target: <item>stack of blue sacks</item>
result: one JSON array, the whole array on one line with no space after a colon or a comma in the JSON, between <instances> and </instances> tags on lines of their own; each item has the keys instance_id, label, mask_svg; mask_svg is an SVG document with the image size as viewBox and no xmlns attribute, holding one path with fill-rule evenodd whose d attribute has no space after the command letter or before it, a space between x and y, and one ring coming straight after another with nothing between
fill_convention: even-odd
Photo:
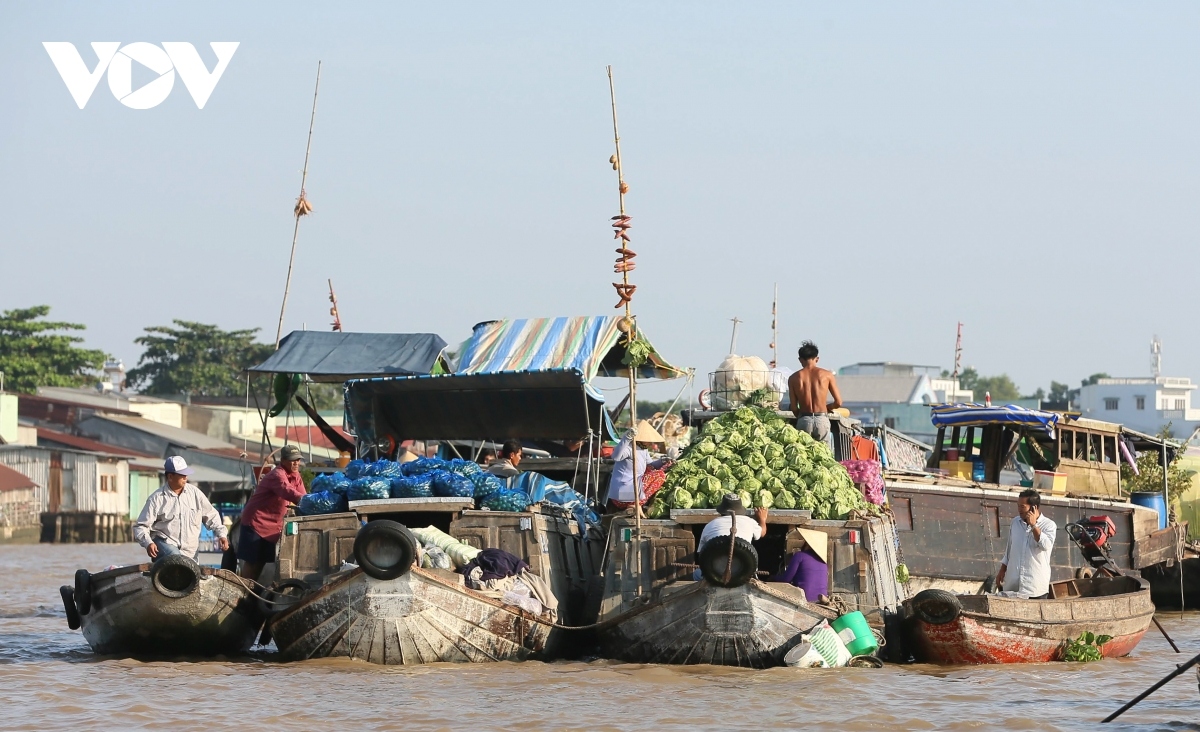
<instances>
[{"instance_id":1,"label":"stack of blue sacks","mask_svg":"<svg viewBox=\"0 0 1200 732\"><path fill-rule=\"evenodd\" d=\"M342 472L320 475L313 479L308 494L301 499L297 511L302 515L315 515L349 511L348 502L368 499L445 497L474 498L479 507L499 511L520 512L544 497L556 503L568 503L568 510L579 507L584 500L566 484L557 484L536 473L523 473L511 489L503 479L486 472L474 462L460 459L445 460L425 457L403 464L385 460L371 462L352 460Z\"/></svg>"}]
</instances>

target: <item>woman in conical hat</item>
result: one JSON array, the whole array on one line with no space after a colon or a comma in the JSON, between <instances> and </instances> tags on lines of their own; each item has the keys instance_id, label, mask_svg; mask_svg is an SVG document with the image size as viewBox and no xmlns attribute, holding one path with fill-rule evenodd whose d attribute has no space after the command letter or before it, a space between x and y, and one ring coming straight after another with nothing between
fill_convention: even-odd
<instances>
[{"instance_id":1,"label":"woman in conical hat","mask_svg":"<svg viewBox=\"0 0 1200 732\"><path fill-rule=\"evenodd\" d=\"M612 503L614 508L623 509L633 504L635 500L634 473L634 446L636 442L636 475L638 488L643 488L643 477L647 469L658 469L667 464L666 460L653 461L647 448L653 445L661 446L665 441L661 434L646 420L641 420L634 429L628 430L612 453L613 469L606 498ZM643 505L649 497L644 490L640 490L641 495L636 498Z\"/></svg>"},{"instance_id":2,"label":"woman in conical hat","mask_svg":"<svg viewBox=\"0 0 1200 732\"><path fill-rule=\"evenodd\" d=\"M804 590L806 598L809 602L818 602L821 595L829 595L828 546L828 534L815 529L796 527L803 541L803 546L793 554L786 569L781 573L770 578L770 581L789 583Z\"/></svg>"}]
</instances>

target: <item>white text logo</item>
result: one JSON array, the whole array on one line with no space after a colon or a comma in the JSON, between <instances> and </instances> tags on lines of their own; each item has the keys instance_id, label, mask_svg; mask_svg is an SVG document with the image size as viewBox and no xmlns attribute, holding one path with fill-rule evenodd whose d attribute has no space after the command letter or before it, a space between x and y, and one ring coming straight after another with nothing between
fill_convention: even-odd
<instances>
[{"instance_id":1,"label":"white text logo","mask_svg":"<svg viewBox=\"0 0 1200 732\"><path fill-rule=\"evenodd\" d=\"M218 60L210 73L191 42L162 42L161 46L145 42L136 42L122 46L120 42L94 42L90 44L98 59L95 69L89 70L76 47L71 42L44 42L43 45L79 108L83 110L106 70L108 85L115 98L125 106L135 109L151 109L165 100L172 90L177 72L198 107L202 110L238 47L240 42L213 42L209 44ZM133 61L155 73L158 77L133 90Z\"/></svg>"}]
</instances>

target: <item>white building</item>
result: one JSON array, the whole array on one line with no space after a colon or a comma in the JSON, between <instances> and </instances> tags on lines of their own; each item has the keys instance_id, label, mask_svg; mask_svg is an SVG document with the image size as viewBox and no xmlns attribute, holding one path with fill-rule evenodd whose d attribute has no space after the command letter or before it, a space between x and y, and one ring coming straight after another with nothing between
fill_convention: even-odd
<instances>
[{"instance_id":1,"label":"white building","mask_svg":"<svg viewBox=\"0 0 1200 732\"><path fill-rule=\"evenodd\" d=\"M1121 423L1135 430L1149 434L1155 434L1170 422L1174 437L1187 439L1200 423L1200 409L1194 409L1191 404L1191 394L1197 387L1188 377L1103 378L1093 385L1080 387L1078 407L1083 416L1104 421Z\"/></svg>"}]
</instances>

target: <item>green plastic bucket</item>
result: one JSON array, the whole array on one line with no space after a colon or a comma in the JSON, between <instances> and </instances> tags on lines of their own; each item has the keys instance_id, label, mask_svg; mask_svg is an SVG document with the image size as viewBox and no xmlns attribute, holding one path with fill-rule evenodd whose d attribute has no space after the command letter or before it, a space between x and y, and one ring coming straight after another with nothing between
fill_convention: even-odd
<instances>
[{"instance_id":1,"label":"green plastic bucket","mask_svg":"<svg viewBox=\"0 0 1200 732\"><path fill-rule=\"evenodd\" d=\"M830 624L832 629L836 632L853 656L868 655L874 653L879 647L874 635L862 613L858 611L853 611L838 618Z\"/></svg>"}]
</instances>

